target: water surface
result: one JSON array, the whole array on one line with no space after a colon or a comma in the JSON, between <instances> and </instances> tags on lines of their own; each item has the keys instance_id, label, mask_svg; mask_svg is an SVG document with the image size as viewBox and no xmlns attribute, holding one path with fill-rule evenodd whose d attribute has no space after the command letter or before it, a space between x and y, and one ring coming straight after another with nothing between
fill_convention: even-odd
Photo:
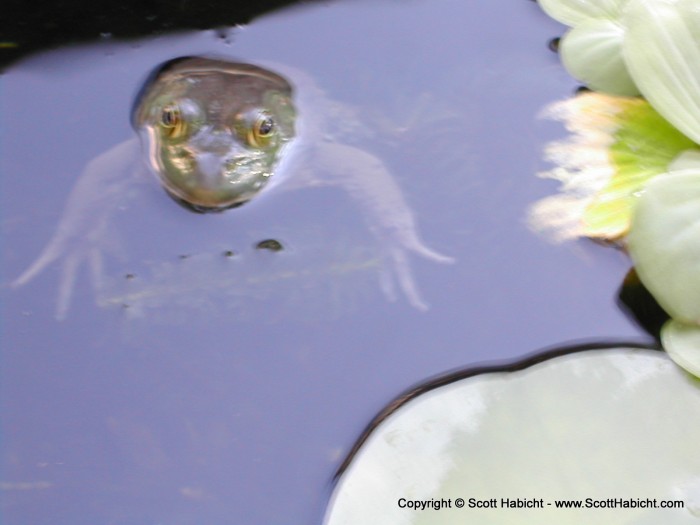
<instances>
[{"instance_id":1,"label":"water surface","mask_svg":"<svg viewBox=\"0 0 700 525\"><path fill-rule=\"evenodd\" d=\"M132 99L144 77L161 62L182 55L214 54L248 62L271 61L306 72L334 100L356 109L364 131L353 138L354 144L380 157L389 166L412 209L426 244L458 260L451 266L411 258L414 277L430 309L422 313L398 294L393 302L382 291L378 248L354 202L340 190L324 188L281 193L217 216L196 216L177 206L161 191L145 192L113 220L121 255L107 260L108 291L95 297L87 275L81 275L66 320L54 319L60 268L54 265L22 289L2 288L4 326L2 367L4 522L10 524L299 524L320 522L334 472L371 416L399 392L428 377L467 364L502 361L567 341L602 338L645 339L614 305L615 292L629 266L622 254L584 242L555 247L526 229L527 205L552 192L555 184L535 178L543 143L565 133L559 126L535 119L542 105L572 93L574 86L545 44L562 30L526 0L386 2L347 2L288 11L229 32L188 33L129 44L107 41L95 46L58 50L17 64L2 77L2 187L3 283L8 283L26 268L52 235L70 190L87 161L132 135L128 119ZM284 244L283 252L257 251L252 245L270 237Z\"/></svg>"}]
</instances>

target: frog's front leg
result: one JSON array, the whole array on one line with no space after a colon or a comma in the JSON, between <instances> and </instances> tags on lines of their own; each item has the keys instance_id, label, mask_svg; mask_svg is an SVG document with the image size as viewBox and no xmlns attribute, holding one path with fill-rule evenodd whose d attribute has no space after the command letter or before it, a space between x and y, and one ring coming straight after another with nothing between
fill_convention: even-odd
<instances>
[{"instance_id":1,"label":"frog's front leg","mask_svg":"<svg viewBox=\"0 0 700 525\"><path fill-rule=\"evenodd\" d=\"M61 261L62 267L56 309L56 317L61 320L67 313L76 279L83 264L87 263L90 267L93 287L98 291L102 281L102 255L104 251L113 251L112 241L106 233L112 215L130 187L138 179L132 174L140 153L138 139L132 139L116 146L89 162L71 192L61 219L53 236L37 258L11 285L16 288L27 284L54 262Z\"/></svg>"},{"instance_id":2,"label":"frog's front leg","mask_svg":"<svg viewBox=\"0 0 700 525\"><path fill-rule=\"evenodd\" d=\"M392 268L400 287L410 304L419 310L425 310L429 307L422 298L413 276L406 252L412 252L425 258L440 263L453 263L454 259L439 253L426 246L419 235L413 214L406 201L401 190L384 163L377 157L358 148L347 145L327 142L317 146L315 152L310 160L314 170L320 170L320 176L308 182L317 185L331 184L340 186L348 192L361 208L372 232L379 242ZM393 298L393 281L388 275L382 285L386 294Z\"/></svg>"}]
</instances>

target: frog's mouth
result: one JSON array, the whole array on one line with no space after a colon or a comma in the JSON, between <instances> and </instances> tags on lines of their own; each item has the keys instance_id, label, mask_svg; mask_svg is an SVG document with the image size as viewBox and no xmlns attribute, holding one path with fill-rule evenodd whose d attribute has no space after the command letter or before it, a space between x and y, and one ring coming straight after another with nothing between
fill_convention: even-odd
<instances>
[{"instance_id":1,"label":"frog's mouth","mask_svg":"<svg viewBox=\"0 0 700 525\"><path fill-rule=\"evenodd\" d=\"M177 156L181 161L175 165L171 161L171 155L161 155L159 176L164 187L172 195L187 204L189 208L199 212L221 211L244 204L260 192L266 184L271 174L264 158L258 155L241 154L236 148L223 155L209 151L197 152L190 152L186 155L181 153ZM187 161L182 161L187 156Z\"/></svg>"},{"instance_id":2,"label":"frog's mouth","mask_svg":"<svg viewBox=\"0 0 700 525\"><path fill-rule=\"evenodd\" d=\"M189 179L195 181L194 187L189 186L179 194L171 191L169 185L165 185L167 191L177 202L186 208L199 213L221 212L245 204L260 192L266 184L271 174L264 158L260 155L252 155L247 152L241 153L238 148L232 148L224 155L207 151L203 151L193 154L193 171L188 174Z\"/></svg>"},{"instance_id":3,"label":"frog's mouth","mask_svg":"<svg viewBox=\"0 0 700 525\"><path fill-rule=\"evenodd\" d=\"M247 203L250 199L241 201L225 206L212 207L194 204L174 194L166 187L164 187L166 194L179 205L189 211L200 214L215 213L220 213L240 206Z\"/></svg>"},{"instance_id":4,"label":"frog's mouth","mask_svg":"<svg viewBox=\"0 0 700 525\"><path fill-rule=\"evenodd\" d=\"M272 173L274 158L260 151L250 151L231 138L217 137L216 141L208 140L205 144L194 141L178 143L158 143L158 138L149 133L148 142L148 163L159 179L166 192L185 208L201 213L223 211L244 204L260 192L266 184Z\"/></svg>"}]
</instances>

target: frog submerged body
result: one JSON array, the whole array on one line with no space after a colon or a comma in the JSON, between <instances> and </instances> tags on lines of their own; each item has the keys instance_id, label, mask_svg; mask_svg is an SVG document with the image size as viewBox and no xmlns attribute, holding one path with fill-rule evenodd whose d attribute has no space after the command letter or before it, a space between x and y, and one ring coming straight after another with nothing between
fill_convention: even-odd
<instances>
[{"instance_id":1,"label":"frog submerged body","mask_svg":"<svg viewBox=\"0 0 700 525\"><path fill-rule=\"evenodd\" d=\"M85 264L89 269L96 292L103 286L103 254L118 251L108 234L114 214L134 193L148 188L150 170L173 200L195 212L221 212L273 192L270 188L285 189L319 186L340 186L356 201L380 247L388 275L393 274L409 303L419 309L427 309L414 280L406 253L413 252L435 262L447 263L453 260L428 248L418 236L415 221L400 189L383 162L372 154L333 138L322 121L330 105L319 88L298 71L282 71L295 83L295 90L285 78L263 67L203 57L185 57L166 62L148 78L136 99L132 113L132 125L139 136L118 145L89 162L72 191L57 230L37 259L13 282L13 286L25 285L55 261L62 264L56 317L65 318L76 279ZM383 279L382 289L393 299L393 278Z\"/></svg>"}]
</instances>

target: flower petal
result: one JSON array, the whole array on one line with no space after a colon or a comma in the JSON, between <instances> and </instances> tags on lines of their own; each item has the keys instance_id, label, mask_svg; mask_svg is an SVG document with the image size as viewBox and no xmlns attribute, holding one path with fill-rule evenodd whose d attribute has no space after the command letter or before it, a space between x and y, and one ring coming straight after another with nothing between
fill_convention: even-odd
<instances>
[{"instance_id":1,"label":"flower petal","mask_svg":"<svg viewBox=\"0 0 700 525\"><path fill-rule=\"evenodd\" d=\"M661 343L668 354L675 363L697 377L700 377L700 326L693 324L689 324L678 321L672 320L667 322L661 330Z\"/></svg>"},{"instance_id":2,"label":"flower petal","mask_svg":"<svg viewBox=\"0 0 700 525\"><path fill-rule=\"evenodd\" d=\"M562 23L569 26L575 26L590 19L599 18L605 18L613 20L619 18L624 7L628 0L538 0L539 4L542 8L549 16Z\"/></svg>"},{"instance_id":3,"label":"flower petal","mask_svg":"<svg viewBox=\"0 0 700 525\"><path fill-rule=\"evenodd\" d=\"M565 35L560 44L560 54L563 63L570 74L592 89L615 95L628 96L638 95L639 91L627 70L622 54L622 43L624 35L624 29L619 23L606 19L594 19L583 22Z\"/></svg>"},{"instance_id":4,"label":"flower petal","mask_svg":"<svg viewBox=\"0 0 700 525\"><path fill-rule=\"evenodd\" d=\"M695 376L700 377L700 326L681 322L674 320L670 320L662 327L661 336L662 345L674 362Z\"/></svg>"},{"instance_id":5,"label":"flower petal","mask_svg":"<svg viewBox=\"0 0 700 525\"><path fill-rule=\"evenodd\" d=\"M682 132L696 142L700 142L700 11L697 0L655 0L630 2L622 19L626 32L623 44L623 55L631 75L640 91L661 114Z\"/></svg>"},{"instance_id":6,"label":"flower petal","mask_svg":"<svg viewBox=\"0 0 700 525\"><path fill-rule=\"evenodd\" d=\"M530 210L529 223L534 230L547 233L553 240L560 241L582 236L613 240L625 236L629 229L633 209L638 195L652 178L670 171L669 165L681 156L685 160L679 166L694 166L688 162L700 153L696 145L672 126L642 98L619 97L590 92L552 104L545 109L544 116L564 122L571 134L566 140L549 143L545 151L545 158L557 167L539 175L562 181L561 193L538 202Z\"/></svg>"},{"instance_id":7,"label":"flower petal","mask_svg":"<svg viewBox=\"0 0 700 525\"><path fill-rule=\"evenodd\" d=\"M637 202L628 239L629 251L640 279L660 304L674 319L692 324L700 323L700 167L670 173L650 181Z\"/></svg>"},{"instance_id":8,"label":"flower petal","mask_svg":"<svg viewBox=\"0 0 700 525\"><path fill-rule=\"evenodd\" d=\"M616 116L618 127L613 135L614 141L609 148L609 159L614 169L614 173L608 185L600 191L584 213L583 221L586 226L586 234L593 237L614 238L625 235L628 231L633 209L638 195L652 178L669 171L669 164L682 152L696 146L693 142L675 129L643 99L635 98L619 104L623 109Z\"/></svg>"}]
</instances>

